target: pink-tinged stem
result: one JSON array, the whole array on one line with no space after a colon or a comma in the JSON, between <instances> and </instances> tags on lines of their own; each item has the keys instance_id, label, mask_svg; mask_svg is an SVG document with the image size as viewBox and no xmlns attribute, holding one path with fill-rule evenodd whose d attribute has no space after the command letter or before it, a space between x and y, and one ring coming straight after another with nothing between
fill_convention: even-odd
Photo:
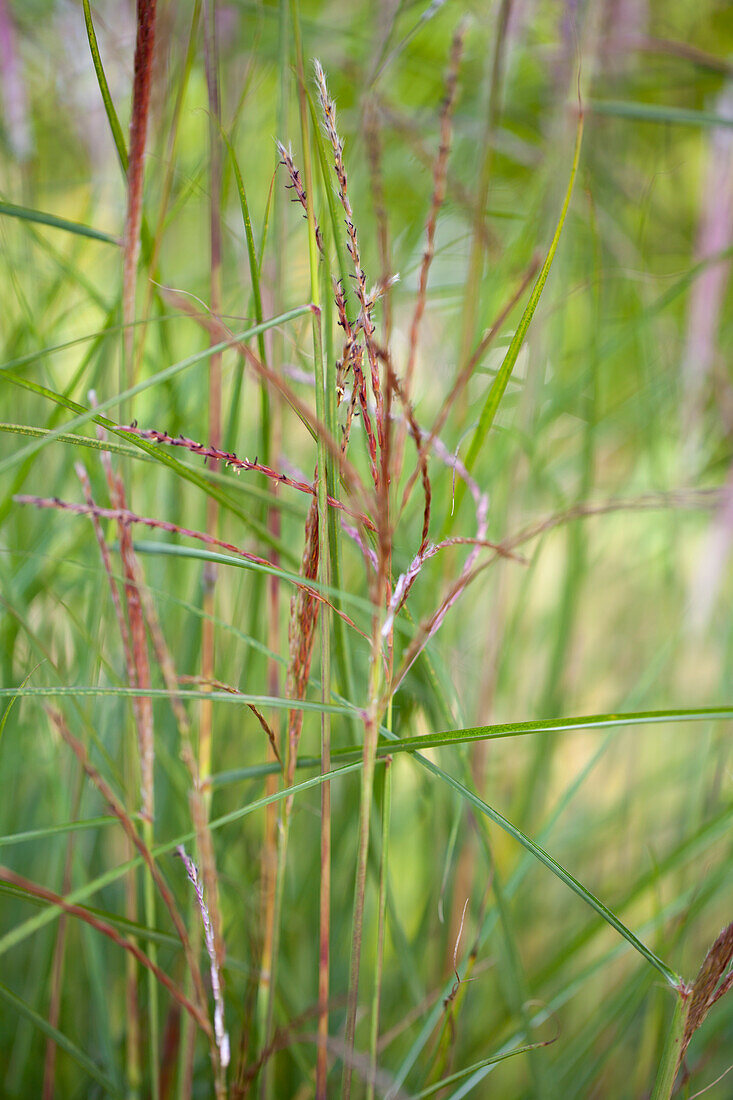
<instances>
[{"instance_id":1,"label":"pink-tinged stem","mask_svg":"<svg viewBox=\"0 0 733 1100\"><path fill-rule=\"evenodd\" d=\"M125 357L128 371L132 372L134 333L136 278L140 247L140 232L142 220L142 202L144 165L153 63L156 8L156 0L137 0L137 25L129 147L128 178L128 200L124 239L123 280L123 313Z\"/></svg>"}]
</instances>

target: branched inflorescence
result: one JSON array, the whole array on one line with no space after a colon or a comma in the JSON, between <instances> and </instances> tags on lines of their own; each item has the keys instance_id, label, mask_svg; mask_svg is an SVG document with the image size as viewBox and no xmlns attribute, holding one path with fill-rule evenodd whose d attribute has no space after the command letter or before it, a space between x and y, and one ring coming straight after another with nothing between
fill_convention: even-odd
<instances>
[{"instance_id":1,"label":"branched inflorescence","mask_svg":"<svg viewBox=\"0 0 733 1100\"><path fill-rule=\"evenodd\" d=\"M223 986L219 958L219 947L217 943L214 923L206 899L204 887L200 873L195 863L187 854L183 845L178 845L177 851L184 864L188 876L194 888L204 929L205 946L210 960L210 971L212 991L214 999L214 1027L215 1039L222 1068L226 1069L230 1060L230 1040L225 1024Z\"/></svg>"},{"instance_id":2,"label":"branched inflorescence","mask_svg":"<svg viewBox=\"0 0 733 1100\"><path fill-rule=\"evenodd\" d=\"M305 212L303 217L307 218L308 203L307 194L304 187L299 169L295 166L292 156L292 151L286 147L278 140L276 144L283 165L289 174L291 182L286 185L286 189L295 191L295 196L290 201L300 204ZM323 255L324 250L323 237L319 226L316 221L316 241L319 252Z\"/></svg>"},{"instance_id":3,"label":"branched inflorescence","mask_svg":"<svg viewBox=\"0 0 733 1100\"><path fill-rule=\"evenodd\" d=\"M434 254L437 218L445 196L446 173L464 32L463 25L454 36L446 81L446 92L441 112L440 141L433 172L433 195L426 230L426 244L419 275L418 296L410 331L408 359L405 379L401 382L392 364L389 349L378 346L373 315L377 302L394 280L388 277L368 291L343 156L344 145L337 128L335 107L321 63L314 61L315 80L325 133L332 150L338 197L345 216L346 247L353 265L353 280L360 311L356 320L349 319L345 289L341 280L332 280L338 325L343 329L343 350L336 364L337 403L347 405L341 445L342 455L347 451L354 417L362 416L373 483L377 492L377 525L382 557L391 561L389 508L385 497L391 478L400 472L402 453L402 432L406 427L418 450L417 469L408 482L419 476L424 498L423 520L419 548L404 573L391 585L389 568L385 581L386 616L381 633L387 644L392 625L423 565L442 548L463 543L471 547L459 578L421 632L415 651L436 631L448 611L468 583L481 548L493 546L486 540L488 500L454 458L443 456L460 476L464 474L476 503L477 527L474 539L447 539L436 545L428 540L432 494L426 452L441 445L436 432L426 433L418 426L410 397L420 326L425 307L428 276ZM290 179L287 187L294 191L294 199L307 214L309 199L289 148L278 142L281 159ZM392 395L402 403L404 425L390 454L389 428ZM232 456L216 456L235 468L257 468L268 476L285 477ZM345 523L345 530L367 551L359 531ZM317 232L318 247L323 255L323 237ZM373 396L373 405L367 390L367 372ZM305 483L293 482L298 489L307 490ZM306 538L306 557L313 542ZM364 555L371 561L372 551Z\"/></svg>"},{"instance_id":4,"label":"branched inflorescence","mask_svg":"<svg viewBox=\"0 0 733 1100\"><path fill-rule=\"evenodd\" d=\"M339 200L345 215L346 245L354 269L352 277L359 306L358 317L353 321L348 318L345 288L340 280L333 279L333 287L338 323L345 333L342 353L336 364L336 383L338 404L347 403L346 416L342 431L341 454L346 453L355 416L361 415L368 449L371 476L375 489L379 489L381 478L390 476L389 464L380 459L380 450L384 451L386 423L384 391L385 384L380 375L380 354L375 339L374 311L378 301L397 279L386 275L370 290L362 263L357 230L348 189L348 179L343 157L343 142L337 131L335 105L328 89L324 72L319 62L315 60L314 65L317 89L326 135L331 146ZM286 187L294 192L293 202L299 203L307 215L309 199L299 170L294 162L291 150L278 140L277 146L281 161L289 177ZM322 233L316 224L316 241L322 256L324 248ZM368 372L375 407L371 410L366 378ZM346 384L349 377L352 383L350 393Z\"/></svg>"},{"instance_id":5,"label":"branched inflorescence","mask_svg":"<svg viewBox=\"0 0 733 1100\"><path fill-rule=\"evenodd\" d=\"M376 406L377 437L380 448L384 442L383 396L377 356L373 341L375 329L372 316L375 303L380 293L370 294L367 290L366 275L362 266L356 227L348 190L348 181L343 159L343 142L340 138L336 127L335 104L329 93L324 73L320 64L316 59L314 66L319 99L323 115L325 130L334 154L334 170L337 178L339 199L344 210L347 235L346 246L353 264L356 293L361 309L355 328L363 332L371 378L371 384Z\"/></svg>"},{"instance_id":6,"label":"branched inflorescence","mask_svg":"<svg viewBox=\"0 0 733 1100\"><path fill-rule=\"evenodd\" d=\"M138 525L196 539L210 546L226 550L257 566L273 568L268 560L250 553L239 547L201 531L190 529L171 522L139 515L125 508L107 508L93 504L81 504L62 500L58 498L45 498L29 495L18 495L13 498L17 504L34 506L38 508L53 509L81 516L87 516L117 521L121 533L125 532L129 539L129 528L134 525ZM356 629L354 622L345 612L335 607L329 599L304 581L293 581L297 586L307 592L315 601L319 601L327 606L349 626ZM137 683L130 686L141 686Z\"/></svg>"},{"instance_id":7,"label":"branched inflorescence","mask_svg":"<svg viewBox=\"0 0 733 1100\"><path fill-rule=\"evenodd\" d=\"M336 304L339 326L344 330L344 345L341 358L336 362L337 376L337 396L340 404L346 397L346 379L350 369L353 381L352 391L349 400L342 438L342 455L347 451L351 427L357 408L361 411L368 447L372 478L375 486L378 482L377 465L377 442L370 413L366 384L362 368L363 348L358 339L358 330L354 330L347 316L344 291L341 282L334 279L334 299Z\"/></svg>"},{"instance_id":8,"label":"branched inflorescence","mask_svg":"<svg viewBox=\"0 0 733 1100\"><path fill-rule=\"evenodd\" d=\"M256 471L272 480L285 485L300 492L315 496L316 490L314 484L294 479L258 461L257 457L252 461L246 458L241 458L232 452L198 442L183 435L172 436L165 431L154 429L142 429L134 421L131 425L121 426L119 430L128 432L146 440L186 449L206 459L219 462L238 473L243 470ZM355 517L369 529L374 529L373 521L363 514L355 512L334 497L327 496L329 506L342 510Z\"/></svg>"},{"instance_id":9,"label":"branched inflorescence","mask_svg":"<svg viewBox=\"0 0 733 1100\"><path fill-rule=\"evenodd\" d=\"M291 601L288 638L289 644L289 660L287 676L287 696L295 701L304 699L309 678L314 645L318 605L311 590L301 586L294 594ZM306 522L305 539L301 568L301 576L307 580L317 580L319 561L319 531L317 501L313 499ZM286 779L288 786L294 782L296 760L303 722L303 710L295 708L288 713L288 733Z\"/></svg>"}]
</instances>

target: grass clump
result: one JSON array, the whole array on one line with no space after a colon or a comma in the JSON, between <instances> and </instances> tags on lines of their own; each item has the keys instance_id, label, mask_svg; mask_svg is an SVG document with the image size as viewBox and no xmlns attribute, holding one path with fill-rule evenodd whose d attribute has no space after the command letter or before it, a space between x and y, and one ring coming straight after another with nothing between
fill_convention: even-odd
<instances>
[{"instance_id":1,"label":"grass clump","mask_svg":"<svg viewBox=\"0 0 733 1100\"><path fill-rule=\"evenodd\" d=\"M50 3L42 26L14 6L0 7L8 58L5 98L3 382L12 413L2 427L2 767L0 1041L6 1095L265 1096L690 1096L725 1078L731 1026L730 802L727 734L730 723L730 385L724 369L733 194L726 166L730 77L711 5L693 8L699 35L692 47L683 3L672 35L653 4L636 26L611 3L573 17L541 3L531 27L511 1L472 16L445 5L269 5L155 4L97 10L85 1L77 14ZM72 97L59 43L81 42L89 120ZM49 82L31 63L36 45L47 43L61 89L49 128Z\"/></svg>"}]
</instances>

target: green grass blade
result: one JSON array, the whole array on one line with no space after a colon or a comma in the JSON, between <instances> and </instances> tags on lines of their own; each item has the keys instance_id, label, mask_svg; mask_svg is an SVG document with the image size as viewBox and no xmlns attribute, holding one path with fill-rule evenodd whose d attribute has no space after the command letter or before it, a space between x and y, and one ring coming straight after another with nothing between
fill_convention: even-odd
<instances>
[{"instance_id":1,"label":"green grass blade","mask_svg":"<svg viewBox=\"0 0 733 1100\"><path fill-rule=\"evenodd\" d=\"M680 981L679 976L673 971L649 948L601 901L566 869L497 810L485 802L461 783L422 755L417 754L416 758L423 766L455 790L477 810L492 821L519 843L590 907L621 936L651 965L660 972L671 986L676 987Z\"/></svg>"},{"instance_id":2,"label":"green grass blade","mask_svg":"<svg viewBox=\"0 0 733 1100\"><path fill-rule=\"evenodd\" d=\"M334 769L328 773L321 774L264 797L212 820L208 826L212 831L237 821L273 803L317 787L324 782L333 781L360 770L362 763L358 761L352 764ZM142 856L137 856L110 869L90 882L80 887L64 898L68 904L77 904L120 879L134 869L142 865ZM50 904L47 909L17 926L0 939L0 956L12 949L58 917L62 911L57 905ZM190 830L173 839L157 845L151 852L154 859L174 852L180 845L189 843L196 838L195 831Z\"/></svg>"},{"instance_id":3,"label":"green grass blade","mask_svg":"<svg viewBox=\"0 0 733 1100\"><path fill-rule=\"evenodd\" d=\"M235 515L265 543L274 547L293 565L297 564L297 557L284 542L276 539L265 526L251 515L251 511L241 508L211 482L215 481L236 487L238 483L231 477L212 471L205 475L148 441L121 431L113 422L95 414L88 418L83 406L47 388L6 371L5 376L11 383L54 401L60 406L79 413L81 418L88 419L121 438L133 440L132 447L147 458L168 468L216 500L227 510ZM32 429L25 433L39 439L41 444L59 441L72 442L80 438L59 429ZM83 439L83 445L112 450L105 444L92 439ZM25 464L32 460L33 454L27 454ZM123 454L127 454L127 450L119 450Z\"/></svg>"},{"instance_id":4,"label":"green grass blade","mask_svg":"<svg viewBox=\"0 0 733 1100\"><path fill-rule=\"evenodd\" d=\"M111 426L95 418L109 409L123 404L142 392L171 379L191 366L207 360L214 354L223 351L233 344L248 340L262 332L290 321L310 312L311 306L307 304L288 311L259 325L253 326L225 341L220 342L173 364L152 376L99 403L96 407L86 410L59 429L55 429L42 439L22 449L0 463L0 474L41 449L59 436L88 422L103 423L107 428ZM7 374L7 366L2 371Z\"/></svg>"},{"instance_id":5,"label":"green grass blade","mask_svg":"<svg viewBox=\"0 0 733 1100\"><path fill-rule=\"evenodd\" d=\"M111 925L132 936L179 951L181 947L181 942L177 935L148 927L140 922L123 917L106 909L89 906L82 906L85 912ZM0 896L16 899L21 899L38 910L45 910L51 903L12 884L2 882L0 886Z\"/></svg>"},{"instance_id":6,"label":"green grass blade","mask_svg":"<svg viewBox=\"0 0 733 1100\"><path fill-rule=\"evenodd\" d=\"M193 476L192 483L200 487L206 482L213 482L226 487L230 491L248 496L260 503L267 503L277 510L305 519L306 507L283 499L279 495L275 498L266 490L250 485L246 481L218 471L208 470L203 476L188 464L175 459L176 465L169 467L177 471L180 466L181 477L185 469ZM115 454L127 458L149 463L160 462L165 452L143 449L131 444L68 433L64 433L53 440L62 444ZM36 438L45 437L52 430L31 425L4 423L0 422L0 432ZM293 564L297 564L297 556L283 543L272 541L279 551L286 554ZM47 390L42 392L34 387L32 391L60 402L64 397ZM62 406L75 411L81 411L84 407L70 401ZM266 532L255 522L251 525L266 542ZM248 513L243 513L238 517L246 522L251 518ZM224 507L230 507L223 498L219 498Z\"/></svg>"},{"instance_id":7,"label":"green grass blade","mask_svg":"<svg viewBox=\"0 0 733 1100\"><path fill-rule=\"evenodd\" d=\"M73 832L106 827L107 825L116 823L118 819L108 815L93 818L77 820L72 822L48 827L29 830L19 833L0 836L0 848L7 847L29 841L46 840Z\"/></svg>"},{"instance_id":8,"label":"green grass blade","mask_svg":"<svg viewBox=\"0 0 733 1100\"><path fill-rule=\"evenodd\" d=\"M0 982L0 996L14 1013L27 1019L44 1034L53 1040L55 1044L71 1058L95 1081L110 1095L123 1100L124 1095L120 1088L106 1075L95 1064L81 1049L59 1030L51 1026L45 1018L3 984Z\"/></svg>"},{"instance_id":9,"label":"green grass blade","mask_svg":"<svg viewBox=\"0 0 733 1100\"><path fill-rule=\"evenodd\" d=\"M94 240L117 246L122 242L112 235L96 229L55 215L6 202L0 202L0 215L3 215L51 227Z\"/></svg>"},{"instance_id":10,"label":"green grass blade","mask_svg":"<svg viewBox=\"0 0 733 1100\"><path fill-rule=\"evenodd\" d=\"M14 706L17 699L17 695L12 695L9 702L5 708L0 723L0 741L1 741L5 726L11 711ZM19 687L24 688L28 681L34 673L35 669L32 669L22 682Z\"/></svg>"},{"instance_id":11,"label":"green grass blade","mask_svg":"<svg viewBox=\"0 0 733 1100\"><path fill-rule=\"evenodd\" d=\"M413 1100L423 1100L448 1087L461 1081L479 1071L499 1063L517 1055L530 1052L536 1049L536 1044L529 1044L524 1046L518 1047L504 1053L498 1053L491 1057L482 1060L453 1073L443 1078L439 1081L416 1093L412 1094ZM448 1100L458 1096L456 1091L449 1096ZM459 1095L466 1095L462 1091Z\"/></svg>"},{"instance_id":12,"label":"green grass blade","mask_svg":"<svg viewBox=\"0 0 733 1100\"><path fill-rule=\"evenodd\" d=\"M269 707L280 710L292 709L293 701L283 697L221 691L210 691L191 689L183 689L172 691L164 688L102 687L84 685L80 686L13 688L0 688L0 697L17 696L41 698L69 697L121 697L172 698L199 700L206 699L216 702L263 707ZM335 714L351 714L352 708L339 704L303 700L298 702L298 709Z\"/></svg>"},{"instance_id":13,"label":"green grass blade","mask_svg":"<svg viewBox=\"0 0 733 1100\"><path fill-rule=\"evenodd\" d=\"M135 550L141 553L166 554L174 556L195 558L263 573L270 574L294 584L303 584L302 576L273 566L246 561L245 559L193 547L180 547L175 545L150 541L135 541ZM368 600L343 589L336 589L329 585L325 585L318 581L308 581L308 587L329 597L338 597L345 603L371 614L374 607Z\"/></svg>"},{"instance_id":14,"label":"green grass blade","mask_svg":"<svg viewBox=\"0 0 733 1100\"><path fill-rule=\"evenodd\" d=\"M733 127L733 117L718 114L714 112L693 110L670 106L629 101L601 100L590 99L588 107L593 113L639 121L668 124L688 125L702 127Z\"/></svg>"},{"instance_id":15,"label":"green grass blade","mask_svg":"<svg viewBox=\"0 0 733 1100\"><path fill-rule=\"evenodd\" d=\"M654 725L664 723L692 722L714 720L730 720L733 716L733 705L660 711L640 711L623 714L604 714L530 722L508 723L469 728L461 730L382 742L378 750L381 755L389 755L398 752L411 752L459 745L484 740L491 740L551 732L561 732L615 728L631 725ZM344 755L361 751L356 745L340 750Z\"/></svg>"},{"instance_id":16,"label":"green grass blade","mask_svg":"<svg viewBox=\"0 0 733 1100\"><path fill-rule=\"evenodd\" d=\"M495 416L507 386L548 277L558 246L569 207L580 158L583 130L583 113L579 117L571 173L560 215L549 249L506 354L487 396L465 460L466 469L471 472L494 421ZM457 510L465 490L465 482L459 481L456 487L454 514Z\"/></svg>"},{"instance_id":17,"label":"green grass blade","mask_svg":"<svg viewBox=\"0 0 733 1100\"><path fill-rule=\"evenodd\" d=\"M128 158L125 140L116 110L114 106L102 62L92 18L89 0L82 0L85 24L94 67L110 129L123 173L126 178L128 166Z\"/></svg>"},{"instance_id":18,"label":"green grass blade","mask_svg":"<svg viewBox=\"0 0 733 1100\"><path fill-rule=\"evenodd\" d=\"M222 137L228 149L235 177L245 233L253 298L255 318L258 325L262 325L263 317L260 284L260 270L252 227L251 219L244 182L235 152L228 137L222 133ZM258 337L258 345L260 361L266 363L266 354L264 340L264 332L259 332Z\"/></svg>"}]
</instances>

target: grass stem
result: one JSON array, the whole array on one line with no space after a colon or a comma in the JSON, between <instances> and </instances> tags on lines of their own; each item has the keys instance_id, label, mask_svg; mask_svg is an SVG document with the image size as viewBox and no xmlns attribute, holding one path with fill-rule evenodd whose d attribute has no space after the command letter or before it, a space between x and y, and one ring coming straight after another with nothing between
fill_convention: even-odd
<instances>
[{"instance_id":1,"label":"grass stem","mask_svg":"<svg viewBox=\"0 0 733 1100\"><path fill-rule=\"evenodd\" d=\"M673 1014L668 1030L664 1048L651 1096L651 1100L670 1100L684 1047L684 1040L692 1002L691 991L683 985L675 989L675 1002Z\"/></svg>"}]
</instances>

